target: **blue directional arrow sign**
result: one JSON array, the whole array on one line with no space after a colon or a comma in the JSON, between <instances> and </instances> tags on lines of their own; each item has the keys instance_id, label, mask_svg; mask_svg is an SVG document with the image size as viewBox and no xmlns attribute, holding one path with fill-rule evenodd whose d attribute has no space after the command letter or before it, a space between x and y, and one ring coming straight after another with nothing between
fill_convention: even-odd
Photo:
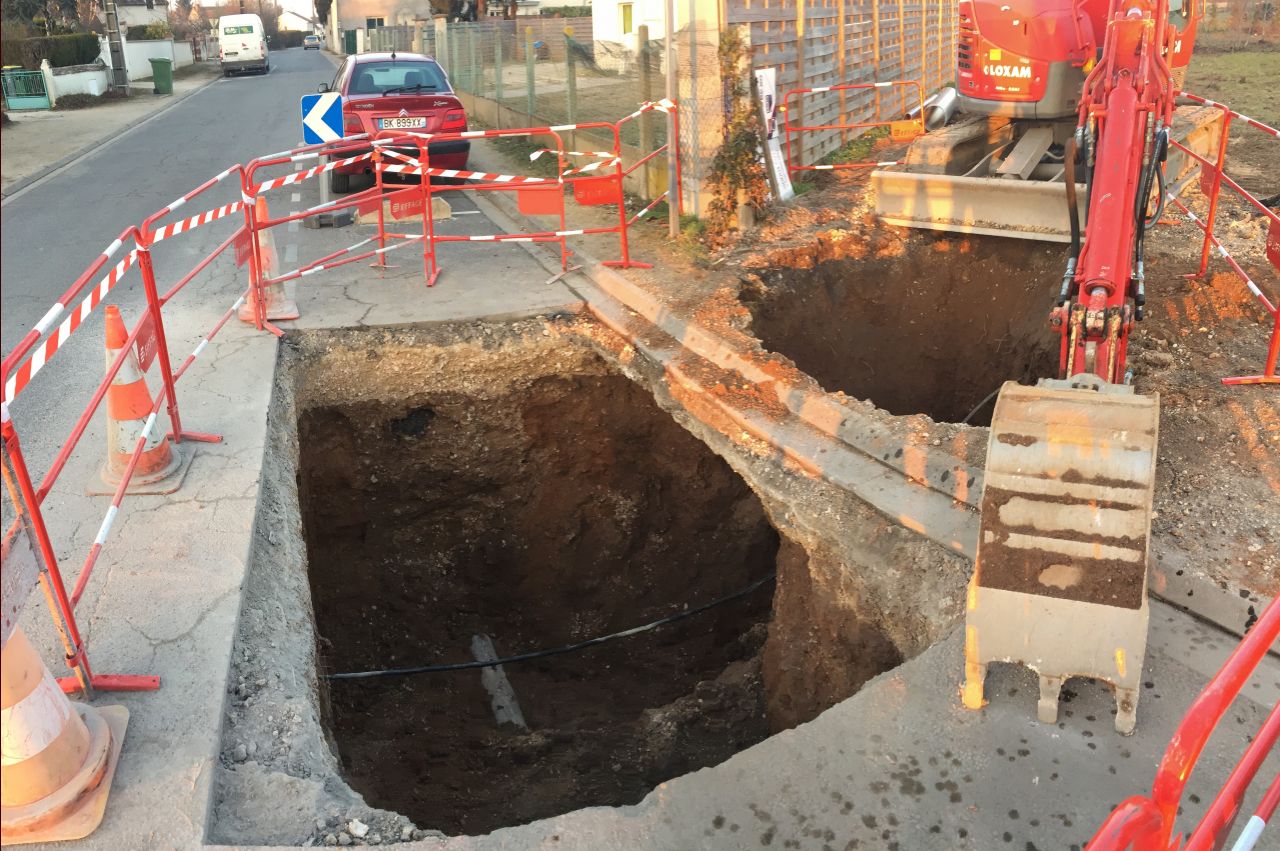
<instances>
[{"instance_id":1,"label":"blue directional arrow sign","mask_svg":"<svg viewBox=\"0 0 1280 851\"><path fill-rule=\"evenodd\" d=\"M301 99L301 110L304 144L317 144L335 141L344 137L343 104L342 96L334 91L319 94L305 95Z\"/></svg>"}]
</instances>

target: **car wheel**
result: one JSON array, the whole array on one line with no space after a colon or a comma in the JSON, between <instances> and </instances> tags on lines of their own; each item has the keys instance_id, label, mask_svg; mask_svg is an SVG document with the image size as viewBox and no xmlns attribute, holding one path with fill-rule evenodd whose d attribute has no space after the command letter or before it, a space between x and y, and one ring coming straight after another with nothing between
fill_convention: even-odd
<instances>
[{"instance_id":1,"label":"car wheel","mask_svg":"<svg viewBox=\"0 0 1280 851\"><path fill-rule=\"evenodd\" d=\"M331 188L334 194L344 194L350 192L350 180L351 176L348 174L343 174L335 171L331 173Z\"/></svg>"}]
</instances>

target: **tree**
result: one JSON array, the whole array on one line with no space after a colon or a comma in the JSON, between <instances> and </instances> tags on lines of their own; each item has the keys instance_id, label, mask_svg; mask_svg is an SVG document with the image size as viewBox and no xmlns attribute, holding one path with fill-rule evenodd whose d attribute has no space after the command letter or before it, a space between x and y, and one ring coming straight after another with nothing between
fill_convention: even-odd
<instances>
[{"instance_id":1,"label":"tree","mask_svg":"<svg viewBox=\"0 0 1280 851\"><path fill-rule=\"evenodd\" d=\"M317 17L321 24L328 26L329 14L333 0L314 0L314 6Z\"/></svg>"}]
</instances>

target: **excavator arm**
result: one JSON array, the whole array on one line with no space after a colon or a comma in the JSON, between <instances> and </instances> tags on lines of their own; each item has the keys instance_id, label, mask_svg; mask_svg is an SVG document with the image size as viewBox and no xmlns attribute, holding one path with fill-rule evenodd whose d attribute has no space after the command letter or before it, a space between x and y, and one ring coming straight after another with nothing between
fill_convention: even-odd
<instances>
[{"instance_id":1,"label":"excavator arm","mask_svg":"<svg viewBox=\"0 0 1280 851\"><path fill-rule=\"evenodd\" d=\"M1126 370L1127 340L1145 304L1142 247L1157 190L1163 200L1163 166L1173 108L1173 81L1166 58L1175 48L1168 26L1169 0L1112 0L1100 56L1085 80L1075 135L1066 152L1073 169L1085 169L1087 225L1080 226L1073 190L1068 192L1073 236L1059 299L1049 318L1052 329L1061 336L1059 375L1030 387L1007 382L998 397L990 432L977 561L967 600L965 705L980 708L987 665L993 661L1021 663L1037 671L1040 682L1039 718L1056 722L1059 691L1069 676L1089 676L1109 681L1116 689L1116 730L1127 735L1134 729L1148 623L1146 578L1159 416L1157 397L1135 395Z\"/></svg>"}]
</instances>

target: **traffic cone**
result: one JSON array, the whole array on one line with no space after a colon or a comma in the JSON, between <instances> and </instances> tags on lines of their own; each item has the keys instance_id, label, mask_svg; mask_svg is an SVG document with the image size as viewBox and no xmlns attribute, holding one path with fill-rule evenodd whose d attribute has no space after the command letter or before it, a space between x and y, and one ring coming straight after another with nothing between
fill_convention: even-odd
<instances>
[{"instance_id":1,"label":"traffic cone","mask_svg":"<svg viewBox=\"0 0 1280 851\"><path fill-rule=\"evenodd\" d=\"M281 282L264 287L265 309L265 318L272 321L300 319L297 303L287 295L285 282ZM260 235L259 244L261 253L262 267L259 271L260 277L265 278L277 272L279 268L274 236L270 229L264 229ZM258 297L258 288L251 286L247 299L237 312L238 320L249 323L255 323L256 306ZM255 221L264 221L269 219L267 203L265 197L257 197L255 203Z\"/></svg>"},{"instance_id":2,"label":"traffic cone","mask_svg":"<svg viewBox=\"0 0 1280 851\"><path fill-rule=\"evenodd\" d=\"M106 397L108 455L100 471L101 484L92 482L88 490L91 495L112 494L119 485L153 406L153 401L135 352L131 349L113 380ZM194 452L174 445L159 423L154 423L127 489L127 493L166 494L179 489ZM108 305L105 310L106 361L108 369L127 342L128 333L117 305Z\"/></svg>"},{"instance_id":3,"label":"traffic cone","mask_svg":"<svg viewBox=\"0 0 1280 851\"><path fill-rule=\"evenodd\" d=\"M0 654L0 734L3 740L3 760L0 764L0 842L7 845L79 839L89 835L101 824L129 718L128 710L122 706L94 707L67 699L20 628L15 625Z\"/></svg>"}]
</instances>

